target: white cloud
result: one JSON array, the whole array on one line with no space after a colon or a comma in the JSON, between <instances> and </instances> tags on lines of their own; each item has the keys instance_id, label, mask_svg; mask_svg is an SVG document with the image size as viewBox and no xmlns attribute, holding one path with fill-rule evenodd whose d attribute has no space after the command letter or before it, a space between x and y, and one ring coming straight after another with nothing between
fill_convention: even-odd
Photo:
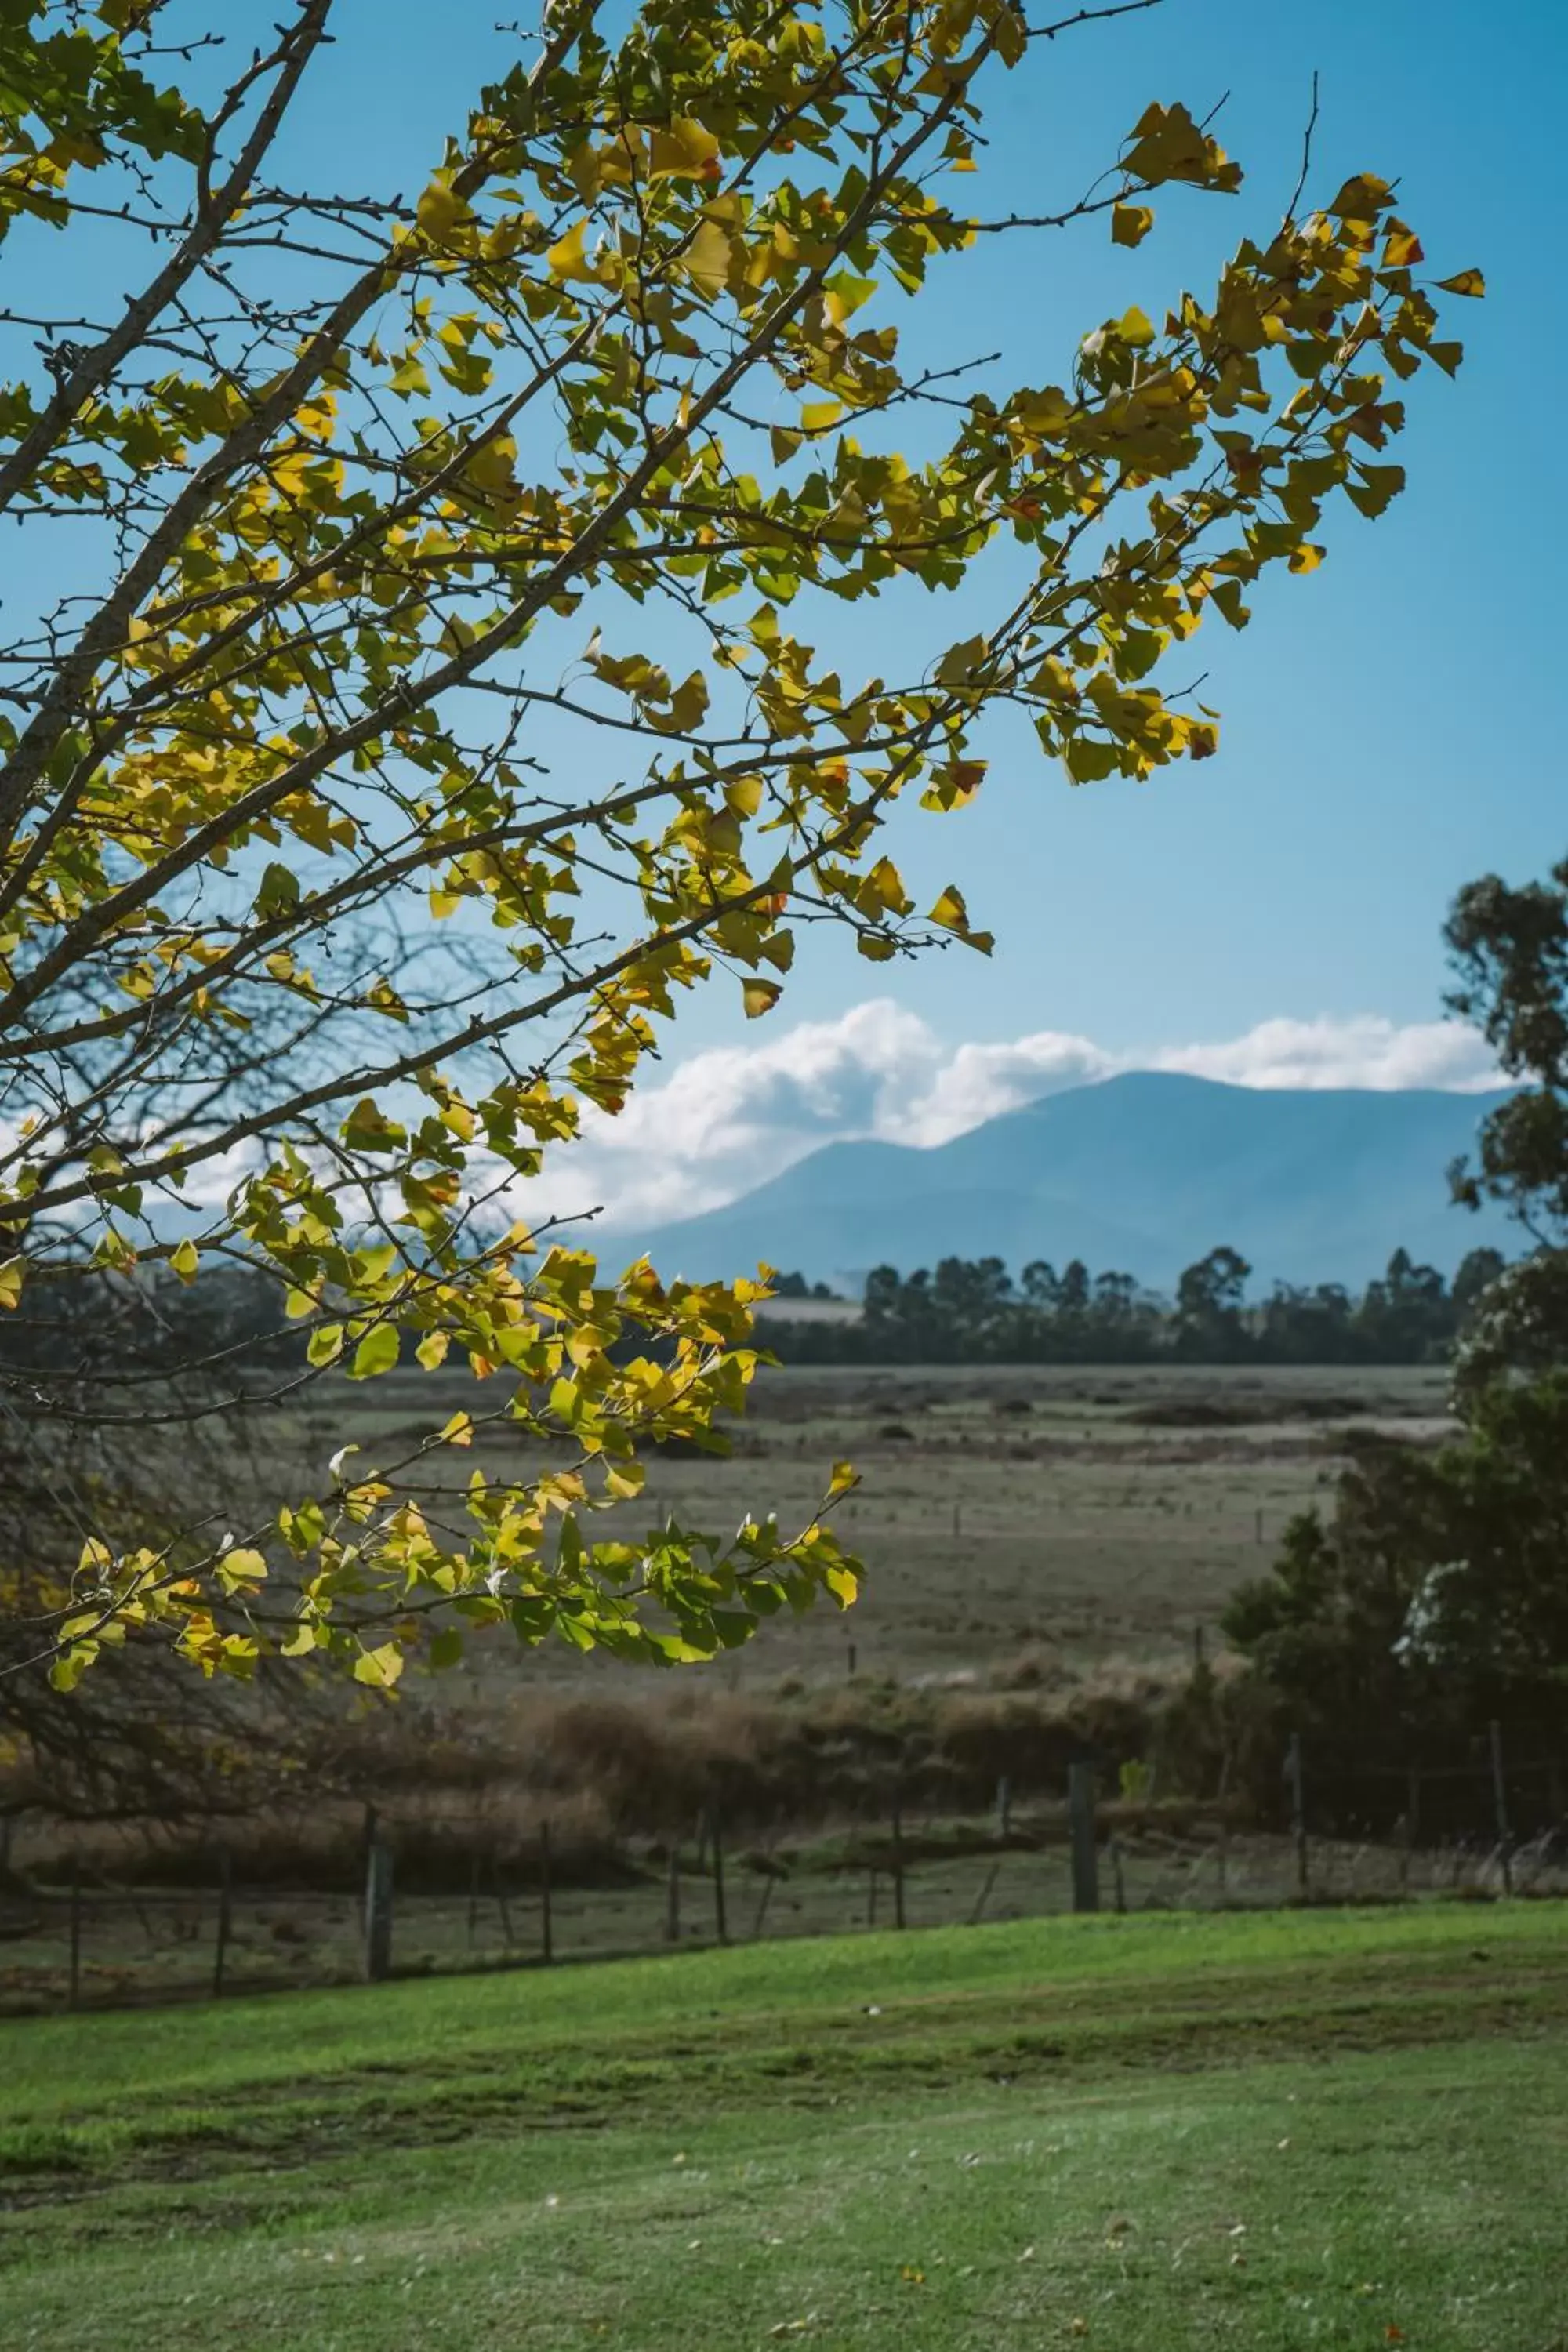
<instances>
[{"instance_id":1,"label":"white cloud","mask_svg":"<svg viewBox=\"0 0 1568 2352\"><path fill-rule=\"evenodd\" d=\"M931 1147L1029 1100L1130 1069L1173 1070L1248 1087L1481 1089L1499 1081L1483 1040L1455 1023L1400 1025L1375 1016L1267 1021L1232 1039L1114 1053L1080 1035L1045 1030L1005 1043L947 1045L919 1017L888 999L858 1003L836 1018L760 1034L755 1045L701 1050L639 1087L618 1118L587 1111L580 1143L555 1156L519 1208L527 1216L574 1215L598 1205L615 1228L645 1230L734 1200L829 1140L868 1138Z\"/></svg>"},{"instance_id":2,"label":"white cloud","mask_svg":"<svg viewBox=\"0 0 1568 2352\"><path fill-rule=\"evenodd\" d=\"M1427 1087L1463 1092L1482 1090L1499 1084L1499 1073L1482 1037L1455 1022L1401 1025L1370 1015L1337 1020L1265 1022L1232 1042L1163 1050L1149 1066L1259 1087L1408 1089Z\"/></svg>"}]
</instances>

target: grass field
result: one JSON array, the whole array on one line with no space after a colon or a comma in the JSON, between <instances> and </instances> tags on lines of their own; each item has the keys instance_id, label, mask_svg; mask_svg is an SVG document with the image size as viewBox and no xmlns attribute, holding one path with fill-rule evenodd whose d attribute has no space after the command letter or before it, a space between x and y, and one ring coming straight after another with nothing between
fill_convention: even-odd
<instances>
[{"instance_id":1,"label":"grass field","mask_svg":"<svg viewBox=\"0 0 1568 2352\"><path fill-rule=\"evenodd\" d=\"M1129 2352L1409 2345L1421 2352L1561 2352L1568 2344L1568 1969L1561 1909L1523 1904L1354 1914L1058 1921L814 1944L4 2029L0 2043L0 2342L54 2352L239 2344L310 2352L464 2352L479 2346L750 2352L776 2341L928 2352L1028 2352L1080 2340Z\"/></svg>"}]
</instances>

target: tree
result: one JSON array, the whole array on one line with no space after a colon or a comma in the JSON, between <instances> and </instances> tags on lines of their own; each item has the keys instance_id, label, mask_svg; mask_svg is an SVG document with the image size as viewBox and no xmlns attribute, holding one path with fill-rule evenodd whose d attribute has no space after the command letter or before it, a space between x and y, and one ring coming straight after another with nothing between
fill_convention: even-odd
<instances>
[{"instance_id":1,"label":"tree","mask_svg":"<svg viewBox=\"0 0 1568 2352\"><path fill-rule=\"evenodd\" d=\"M1276 1700L1279 1723L1321 1732L1347 1767L1406 1765L1414 1757L1447 1758L1458 1742L1484 1738L1489 1720L1504 1717L1521 1737L1554 1744L1562 1738L1568 1671L1568 1583L1561 1570L1568 1537L1568 1381L1557 1374L1537 1383L1492 1385L1478 1401L1459 1437L1433 1454L1395 1442L1364 1444L1339 1479L1331 1513L1310 1509L1290 1521L1270 1572L1237 1591L1222 1619L1228 1638L1248 1661L1255 1684Z\"/></svg>"},{"instance_id":2,"label":"tree","mask_svg":"<svg viewBox=\"0 0 1568 2352\"><path fill-rule=\"evenodd\" d=\"M1455 1326L1452 1306L1442 1273L1429 1265L1416 1265L1402 1246L1391 1255L1384 1278L1369 1283L1357 1312L1356 1326L1378 1360L1415 1362L1436 1360L1445 1353Z\"/></svg>"},{"instance_id":3,"label":"tree","mask_svg":"<svg viewBox=\"0 0 1568 2352\"><path fill-rule=\"evenodd\" d=\"M1185 293L1162 325L1136 307L1093 327L1058 384L901 363L893 306L980 242L1096 222L1123 247L1145 237L1159 189L1233 195L1241 173L1184 105L1152 104L1089 194L1037 217L985 219L968 195L991 91L1142 0L1033 19L1010 0L857 0L838 16L754 0L648 0L611 36L594 0L553 0L534 50L491 83L408 199L285 184L279 138L337 24L333 0L226 12L224 32L259 47L214 89L208 33L181 45L162 0L6 5L0 230L25 258L54 238L56 277L133 289L23 343L0 397L0 502L47 593L0 654L4 1297L164 1266L193 1286L236 1264L272 1283L320 1374L464 1362L501 1391L361 1475L344 1448L320 1486L226 1543L209 1508L179 1538L89 1539L47 1642L68 1684L116 1632L161 1633L210 1673L322 1652L382 1687L431 1627L437 1664L485 1624L669 1661L711 1654L780 1605L853 1597L854 1574L819 1515L793 1535L752 1520L724 1543L670 1524L637 1541L591 1542L591 1511L637 1494L641 1443L709 1439L746 1389L752 1286L666 1284L644 1263L612 1279L554 1230L531 1231L525 1190L592 1105L615 1113L683 994L724 975L754 1018L775 1004L804 928L837 921L875 963L935 942L990 945L953 885L921 916L880 836L896 800L952 811L982 788L981 721L1012 705L1075 782L1146 775L1216 744L1180 647L1213 609L1237 627L1265 570L1312 571L1331 503L1379 514L1400 488L1401 381L1458 362L1388 185L1368 174L1242 242L1207 299ZM854 685L835 664L846 607L871 598L901 614L898 674ZM433 1461L484 1425L525 1447L454 1492ZM928 593L964 584L965 632L953 640ZM913 456L892 435L902 410L922 416Z\"/></svg>"},{"instance_id":4,"label":"tree","mask_svg":"<svg viewBox=\"0 0 1568 2352\"><path fill-rule=\"evenodd\" d=\"M1519 1088L1486 1117L1475 1161L1458 1161L1450 1172L1456 1199L1473 1209L1489 1200L1505 1206L1528 1236L1532 1248L1470 1297L1469 1328L1458 1360L1461 1386L1473 1391L1510 1372L1534 1376L1568 1365L1568 859L1554 866L1549 881L1513 887L1491 874L1458 893L1445 931L1455 971L1449 1010L1478 1026Z\"/></svg>"},{"instance_id":5,"label":"tree","mask_svg":"<svg viewBox=\"0 0 1568 2352\"><path fill-rule=\"evenodd\" d=\"M1244 1352L1247 1337L1243 1326L1246 1285L1253 1270L1246 1259L1229 1246L1222 1245L1183 1272L1179 1278L1176 1303L1178 1352L1202 1354L1207 1361Z\"/></svg>"}]
</instances>

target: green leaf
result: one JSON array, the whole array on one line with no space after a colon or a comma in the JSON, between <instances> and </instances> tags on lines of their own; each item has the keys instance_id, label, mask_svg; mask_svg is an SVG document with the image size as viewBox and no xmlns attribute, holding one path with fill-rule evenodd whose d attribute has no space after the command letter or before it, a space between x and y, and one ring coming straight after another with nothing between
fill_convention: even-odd
<instances>
[{"instance_id":1,"label":"green leaf","mask_svg":"<svg viewBox=\"0 0 1568 2352\"><path fill-rule=\"evenodd\" d=\"M298 909L302 894L300 879L290 867L275 860L266 866L254 899L254 912L263 921L286 917Z\"/></svg>"},{"instance_id":2,"label":"green leaf","mask_svg":"<svg viewBox=\"0 0 1568 2352\"><path fill-rule=\"evenodd\" d=\"M398 1328L390 1322L384 1322L375 1326L361 1341L356 1350L350 1371L350 1378L362 1380L379 1376L395 1368L399 1360L401 1337Z\"/></svg>"},{"instance_id":3,"label":"green leaf","mask_svg":"<svg viewBox=\"0 0 1568 2352\"><path fill-rule=\"evenodd\" d=\"M1086 782L1104 780L1118 771L1120 763L1118 747L1113 743L1092 738L1079 736L1071 739L1065 744L1062 756L1067 771L1074 782Z\"/></svg>"}]
</instances>

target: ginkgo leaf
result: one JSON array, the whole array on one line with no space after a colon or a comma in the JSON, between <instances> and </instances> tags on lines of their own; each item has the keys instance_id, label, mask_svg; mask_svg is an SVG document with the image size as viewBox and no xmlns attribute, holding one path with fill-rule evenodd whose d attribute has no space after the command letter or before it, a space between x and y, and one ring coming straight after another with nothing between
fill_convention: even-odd
<instances>
[{"instance_id":1,"label":"ginkgo leaf","mask_svg":"<svg viewBox=\"0 0 1568 2352\"><path fill-rule=\"evenodd\" d=\"M443 180L435 180L422 194L416 206L416 215L420 227L434 243L442 243L465 217L467 209L464 200Z\"/></svg>"},{"instance_id":2,"label":"ginkgo leaf","mask_svg":"<svg viewBox=\"0 0 1568 2352\"><path fill-rule=\"evenodd\" d=\"M1111 222L1112 241L1119 246L1135 247L1143 240L1153 226L1154 213L1151 207L1127 203L1119 203L1112 208Z\"/></svg>"},{"instance_id":3,"label":"ginkgo leaf","mask_svg":"<svg viewBox=\"0 0 1568 2352\"><path fill-rule=\"evenodd\" d=\"M1487 289L1483 272L1479 268L1471 268L1463 270L1449 278L1437 281L1439 289L1458 296L1476 299L1483 298Z\"/></svg>"},{"instance_id":4,"label":"ginkgo leaf","mask_svg":"<svg viewBox=\"0 0 1568 2352\"><path fill-rule=\"evenodd\" d=\"M742 1003L747 1019L758 1018L773 1009L780 998L783 990L778 984L759 977L748 976L742 983Z\"/></svg>"},{"instance_id":5,"label":"ginkgo leaf","mask_svg":"<svg viewBox=\"0 0 1568 2352\"><path fill-rule=\"evenodd\" d=\"M373 1650L363 1652L355 1661L353 1674L355 1681L372 1687L389 1689L396 1684L404 1672L405 1660L402 1651L395 1643L388 1643Z\"/></svg>"},{"instance_id":6,"label":"ginkgo leaf","mask_svg":"<svg viewBox=\"0 0 1568 2352\"><path fill-rule=\"evenodd\" d=\"M592 273L585 254L585 241L590 223L585 217L579 220L559 239L548 248L545 257L548 269L553 278L564 281L590 277Z\"/></svg>"},{"instance_id":7,"label":"ginkgo leaf","mask_svg":"<svg viewBox=\"0 0 1568 2352\"><path fill-rule=\"evenodd\" d=\"M395 1324L383 1323L373 1328L358 1344L348 1376L357 1381L382 1375L395 1367L400 1356L400 1333Z\"/></svg>"},{"instance_id":8,"label":"ginkgo leaf","mask_svg":"<svg viewBox=\"0 0 1568 2352\"><path fill-rule=\"evenodd\" d=\"M689 117L675 120L666 131L656 131L652 137L649 178L679 177L704 179L714 176L721 153L719 140L700 123Z\"/></svg>"},{"instance_id":9,"label":"ginkgo leaf","mask_svg":"<svg viewBox=\"0 0 1568 2352\"><path fill-rule=\"evenodd\" d=\"M732 249L731 238L721 223L705 218L687 247L682 266L699 292L707 299L715 299L724 288L730 271Z\"/></svg>"}]
</instances>

